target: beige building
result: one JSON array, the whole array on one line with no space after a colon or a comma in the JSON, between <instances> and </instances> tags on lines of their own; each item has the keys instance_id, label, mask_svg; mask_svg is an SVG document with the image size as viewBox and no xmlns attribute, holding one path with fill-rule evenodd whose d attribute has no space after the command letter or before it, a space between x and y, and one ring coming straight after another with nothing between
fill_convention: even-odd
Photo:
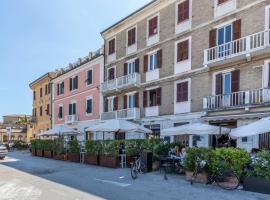
<instances>
[{"instance_id":1,"label":"beige building","mask_svg":"<svg viewBox=\"0 0 270 200\"><path fill-rule=\"evenodd\" d=\"M51 80L57 75L53 72L49 72L40 77L31 83L30 84L29 86L33 92L33 117L32 121L33 129L32 138L36 138L38 134L51 128L52 124L52 105L51 101L52 97L52 87Z\"/></svg>"},{"instance_id":2,"label":"beige building","mask_svg":"<svg viewBox=\"0 0 270 200\"><path fill-rule=\"evenodd\" d=\"M270 80L269 76L270 50L269 18L270 0L155 0L108 28L101 33L105 40L105 81L101 86L101 90L104 96L104 106L105 112L101 114L101 119L121 118L136 121L152 129L155 133L159 134L160 130L165 128L198 121L203 121L212 124L234 128L270 115ZM269 141L269 133L262 136L238 139L237 146L247 148L270 146ZM185 144L203 146L216 146L216 138L210 137L192 137L184 136L171 138L169 140L177 140ZM219 145L227 143L228 138L218 138Z\"/></svg>"}]
</instances>

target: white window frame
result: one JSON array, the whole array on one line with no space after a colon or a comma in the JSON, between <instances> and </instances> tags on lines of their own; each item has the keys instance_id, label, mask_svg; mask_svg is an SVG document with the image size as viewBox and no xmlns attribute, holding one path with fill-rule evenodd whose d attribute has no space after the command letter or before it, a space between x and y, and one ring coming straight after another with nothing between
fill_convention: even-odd
<instances>
[{"instance_id":1,"label":"white window frame","mask_svg":"<svg viewBox=\"0 0 270 200\"><path fill-rule=\"evenodd\" d=\"M226 70L215 72L212 74L212 95L215 96L216 94L216 75L219 74L223 74L230 73L236 70L234 69L236 68L231 68Z\"/></svg>"},{"instance_id":2,"label":"white window frame","mask_svg":"<svg viewBox=\"0 0 270 200\"><path fill-rule=\"evenodd\" d=\"M127 99L126 98L127 102L126 101L127 104L127 109L130 109L135 108L135 97L136 91L132 92L126 93ZM133 107L130 107L130 105L129 98L132 97L133 99Z\"/></svg>"},{"instance_id":3,"label":"white window frame","mask_svg":"<svg viewBox=\"0 0 270 200\"><path fill-rule=\"evenodd\" d=\"M78 86L79 86L79 75L77 74L70 77L72 79L72 90L69 90L71 92L77 91L80 88ZM73 81L75 78L78 77L78 82L77 82L77 86L78 88L74 89L74 82ZM70 80L69 80L69 84L70 84ZM70 87L70 85L69 86ZM69 89L70 89L70 88Z\"/></svg>"},{"instance_id":4,"label":"white window frame","mask_svg":"<svg viewBox=\"0 0 270 200\"><path fill-rule=\"evenodd\" d=\"M191 29L192 25L192 6L193 0L189 0L189 19L182 22L178 23L178 8L179 4L183 3L183 2L187 0L181 0L177 2L176 1L175 8L175 34L178 34L186 31L190 29Z\"/></svg>"},{"instance_id":5,"label":"white window frame","mask_svg":"<svg viewBox=\"0 0 270 200\"><path fill-rule=\"evenodd\" d=\"M137 39L138 35L138 31L137 24L131 27L126 30L126 50L127 54L126 52L127 55L133 53L137 51L137 47L138 37ZM133 29L134 27L135 29L135 43L130 46L128 46L128 32Z\"/></svg>"},{"instance_id":6,"label":"white window frame","mask_svg":"<svg viewBox=\"0 0 270 200\"><path fill-rule=\"evenodd\" d=\"M88 86L88 87L93 85L94 81L93 76L94 78L94 72L93 68L90 68L86 70L86 86ZM88 72L91 71L92 71L92 83L90 84L87 83L88 76Z\"/></svg>"},{"instance_id":7,"label":"white window frame","mask_svg":"<svg viewBox=\"0 0 270 200\"><path fill-rule=\"evenodd\" d=\"M216 42L217 46L220 45L226 44L226 27L231 26L231 41L233 41L233 21L231 21L225 24L223 24L218 27L217 27L216 31L217 29L216 34ZM220 29L224 29L224 36L223 34L224 38L224 43L222 44L218 44L218 39L219 33L218 33Z\"/></svg>"},{"instance_id":8,"label":"white window frame","mask_svg":"<svg viewBox=\"0 0 270 200\"><path fill-rule=\"evenodd\" d=\"M116 60L116 56L117 46L117 38L118 37L115 36L111 37L109 40L108 38L108 42L107 45L108 43L106 50L107 48L106 52L107 56L107 63L109 63ZM109 42L114 39L115 39L115 52L113 54L109 54Z\"/></svg>"},{"instance_id":9,"label":"white window frame","mask_svg":"<svg viewBox=\"0 0 270 200\"><path fill-rule=\"evenodd\" d=\"M71 100L73 101L70 101L69 105L72 104L72 114L74 110L73 104L74 105L75 103L76 109L76 113L71 115L77 115L77 107L78 109L77 105L77 101L75 100Z\"/></svg>"},{"instance_id":10,"label":"white window frame","mask_svg":"<svg viewBox=\"0 0 270 200\"><path fill-rule=\"evenodd\" d=\"M235 10L236 10L237 6L237 1L235 0L228 0L228 1L221 4L218 4L218 0L214 0L214 17L216 18L221 17ZM229 7L230 6L232 7Z\"/></svg>"},{"instance_id":11,"label":"white window frame","mask_svg":"<svg viewBox=\"0 0 270 200\"><path fill-rule=\"evenodd\" d=\"M148 72L152 71L156 71L154 70L158 69L157 63L158 65L157 60L158 62L157 53L159 51L155 51L149 54L148 55ZM155 66L156 64L155 69L154 67L151 71L151 65L150 67L151 61L151 56L154 56L152 55L156 55L156 59L155 63L156 61Z\"/></svg>"},{"instance_id":12,"label":"white window frame","mask_svg":"<svg viewBox=\"0 0 270 200\"><path fill-rule=\"evenodd\" d=\"M111 96L113 97L109 97L107 98L108 102L108 112L114 112L114 102L115 96Z\"/></svg>"},{"instance_id":13,"label":"white window frame","mask_svg":"<svg viewBox=\"0 0 270 200\"><path fill-rule=\"evenodd\" d=\"M159 12L155 14L150 16L151 17L147 18L146 31L147 46L150 46L159 42L160 34L160 14ZM150 36L149 35L149 21L154 18L157 17L158 17L157 24L157 34Z\"/></svg>"},{"instance_id":14,"label":"white window frame","mask_svg":"<svg viewBox=\"0 0 270 200\"><path fill-rule=\"evenodd\" d=\"M60 81L62 82L57 83L57 90L59 90L59 95L57 96L61 96L64 95L64 90L63 88L63 93L61 93L61 86L64 82L65 81Z\"/></svg>"},{"instance_id":15,"label":"white window frame","mask_svg":"<svg viewBox=\"0 0 270 200\"><path fill-rule=\"evenodd\" d=\"M93 115L93 108L94 110L93 104L94 106L93 100L93 96L88 96L86 97L85 110L86 116L90 116ZM92 106L92 112L91 113L87 113L87 104L88 100L91 100Z\"/></svg>"},{"instance_id":16,"label":"white window frame","mask_svg":"<svg viewBox=\"0 0 270 200\"><path fill-rule=\"evenodd\" d=\"M265 30L269 30L270 28L270 19L269 21L270 13L270 5L266 5L268 6L265 6Z\"/></svg>"},{"instance_id":17,"label":"white window frame","mask_svg":"<svg viewBox=\"0 0 270 200\"><path fill-rule=\"evenodd\" d=\"M64 108L63 104L59 104L58 106L58 110L57 117L59 121L63 120L64 118ZM62 118L59 118L59 112L61 106L62 108Z\"/></svg>"},{"instance_id":18,"label":"white window frame","mask_svg":"<svg viewBox=\"0 0 270 200\"><path fill-rule=\"evenodd\" d=\"M133 59L127 61L127 75L133 74L137 71L136 70L135 62L137 58L133 58ZM135 69L133 71L135 72L130 73L129 65L132 64L133 65L133 69Z\"/></svg>"}]
</instances>

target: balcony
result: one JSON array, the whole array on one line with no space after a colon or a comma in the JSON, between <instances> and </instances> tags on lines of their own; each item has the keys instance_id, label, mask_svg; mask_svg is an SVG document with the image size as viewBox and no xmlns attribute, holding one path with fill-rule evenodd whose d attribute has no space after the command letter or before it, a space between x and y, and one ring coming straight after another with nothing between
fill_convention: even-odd
<instances>
[{"instance_id":1,"label":"balcony","mask_svg":"<svg viewBox=\"0 0 270 200\"><path fill-rule=\"evenodd\" d=\"M268 46L269 48L269 30L264 30L266 31L259 32L224 44L207 49L204 50L204 65L207 66L220 65L236 61L241 59L245 59L250 60L252 55L256 55L262 53L268 53L270 52Z\"/></svg>"},{"instance_id":2,"label":"balcony","mask_svg":"<svg viewBox=\"0 0 270 200\"><path fill-rule=\"evenodd\" d=\"M139 73L134 73L132 74L131 74L124 76L111 80L108 81L101 84L101 92L104 93L126 89L132 87L139 87L139 86L141 82L141 77Z\"/></svg>"},{"instance_id":3,"label":"balcony","mask_svg":"<svg viewBox=\"0 0 270 200\"><path fill-rule=\"evenodd\" d=\"M137 120L140 119L140 109L138 108L132 108L128 109L121 110L110 112L105 112L101 114L101 120L105 120L118 119L133 120Z\"/></svg>"},{"instance_id":4,"label":"balcony","mask_svg":"<svg viewBox=\"0 0 270 200\"><path fill-rule=\"evenodd\" d=\"M260 89L244 91L235 92L235 93L210 96L203 99L203 105L204 109L208 111L223 110L235 109L240 108L253 107L266 105L270 105L270 88L263 88L265 89Z\"/></svg>"},{"instance_id":5,"label":"balcony","mask_svg":"<svg viewBox=\"0 0 270 200\"><path fill-rule=\"evenodd\" d=\"M69 116L65 116L65 124L69 125L76 124L78 121L78 116L76 115L67 115Z\"/></svg>"}]
</instances>

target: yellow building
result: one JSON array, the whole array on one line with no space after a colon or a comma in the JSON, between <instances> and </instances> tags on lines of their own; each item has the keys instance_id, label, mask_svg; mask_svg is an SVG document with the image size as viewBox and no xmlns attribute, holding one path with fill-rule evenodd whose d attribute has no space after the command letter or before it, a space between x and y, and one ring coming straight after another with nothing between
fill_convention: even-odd
<instances>
[{"instance_id":1,"label":"yellow building","mask_svg":"<svg viewBox=\"0 0 270 200\"><path fill-rule=\"evenodd\" d=\"M52 115L52 106L51 102L52 96L52 89L51 80L57 75L53 72L49 72L40 77L31 83L30 82L29 86L33 92L33 107L32 114L33 112L32 127L32 137L30 138L36 138L38 134L51 128L52 122L51 113Z\"/></svg>"}]
</instances>

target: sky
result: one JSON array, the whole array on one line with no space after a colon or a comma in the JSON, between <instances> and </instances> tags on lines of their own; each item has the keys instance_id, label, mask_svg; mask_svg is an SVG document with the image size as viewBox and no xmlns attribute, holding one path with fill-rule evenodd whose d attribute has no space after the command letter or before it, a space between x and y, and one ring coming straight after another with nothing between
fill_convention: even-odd
<instances>
[{"instance_id":1,"label":"sky","mask_svg":"<svg viewBox=\"0 0 270 200\"><path fill-rule=\"evenodd\" d=\"M100 34L100 32L150 1L151 0L44 0L1 0L0 3L0 116L11 114L31 114L32 110L32 93L29 87L29 83L46 73L54 70L60 67L66 67L68 63L77 61L77 58L87 56L89 51L95 51L103 44L103 40Z\"/></svg>"}]
</instances>

